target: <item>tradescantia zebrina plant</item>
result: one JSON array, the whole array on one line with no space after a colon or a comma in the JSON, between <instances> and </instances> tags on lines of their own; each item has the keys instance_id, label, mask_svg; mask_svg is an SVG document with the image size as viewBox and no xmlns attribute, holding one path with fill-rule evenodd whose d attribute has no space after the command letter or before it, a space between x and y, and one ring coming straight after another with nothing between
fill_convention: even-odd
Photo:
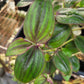
<instances>
[{"instance_id":1,"label":"tradescantia zebrina plant","mask_svg":"<svg viewBox=\"0 0 84 84\"><path fill-rule=\"evenodd\" d=\"M23 6L30 5L27 3L31 2L32 3L25 18L24 25L24 29L25 39L21 38L19 38L12 42L9 46L6 53L6 56L12 56L17 55L16 61L15 64L14 72L16 79L24 83L34 81L34 84L54 84L54 81L48 76L51 76L56 70L57 68L61 73L62 75L65 80L69 80L72 74L72 72L76 72L78 71L80 67L79 60L77 57L77 54L82 53L84 53L84 36L82 35L82 31L84 28L84 11L83 13L84 8L79 8L77 7L78 3L74 7L71 1L71 4L68 3L70 7L71 8L67 8L67 4L66 0L65 0L65 4L64 2L63 5L58 4L61 2L57 2L52 0L21 0L18 4L18 6ZM49 75L46 75L47 74Z\"/></svg>"}]
</instances>

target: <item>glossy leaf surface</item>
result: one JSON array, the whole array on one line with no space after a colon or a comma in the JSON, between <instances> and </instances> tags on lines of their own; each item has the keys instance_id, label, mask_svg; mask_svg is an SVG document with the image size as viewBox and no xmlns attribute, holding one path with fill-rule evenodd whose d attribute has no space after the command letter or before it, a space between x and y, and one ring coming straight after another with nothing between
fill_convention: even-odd
<instances>
[{"instance_id":1,"label":"glossy leaf surface","mask_svg":"<svg viewBox=\"0 0 84 84\"><path fill-rule=\"evenodd\" d=\"M79 70L80 66L79 59L75 56L71 57L69 59L72 65L72 69L75 73L76 72Z\"/></svg>"},{"instance_id":2,"label":"glossy leaf surface","mask_svg":"<svg viewBox=\"0 0 84 84\"><path fill-rule=\"evenodd\" d=\"M48 46L51 48L56 48L60 46L67 40L70 35L71 30L70 29L68 25L56 24L53 36L52 37L48 42Z\"/></svg>"},{"instance_id":3,"label":"glossy leaf surface","mask_svg":"<svg viewBox=\"0 0 84 84\"><path fill-rule=\"evenodd\" d=\"M34 47L30 49L25 53L23 54L18 56L15 63L14 74L15 72L15 77L20 81L24 83L30 82L31 81L35 78L40 75L44 68L45 63L43 54L42 53L38 48Z\"/></svg>"},{"instance_id":4,"label":"glossy leaf surface","mask_svg":"<svg viewBox=\"0 0 84 84\"><path fill-rule=\"evenodd\" d=\"M11 56L23 54L25 52L30 48L32 47L31 43L30 43L22 38L19 38L17 39L10 44L6 52L6 56Z\"/></svg>"},{"instance_id":5,"label":"glossy leaf surface","mask_svg":"<svg viewBox=\"0 0 84 84\"><path fill-rule=\"evenodd\" d=\"M24 25L24 33L26 37L29 41L31 41L35 43L46 43L51 37L54 30L55 20L53 12L52 5L50 0L45 0L47 1L43 0L42 1L40 0L35 0L34 2L29 9L27 14L25 18Z\"/></svg>"},{"instance_id":6,"label":"glossy leaf surface","mask_svg":"<svg viewBox=\"0 0 84 84\"><path fill-rule=\"evenodd\" d=\"M83 53L84 53L84 36L77 36L74 41L77 48Z\"/></svg>"},{"instance_id":7,"label":"glossy leaf surface","mask_svg":"<svg viewBox=\"0 0 84 84\"><path fill-rule=\"evenodd\" d=\"M66 55L65 55L60 51L54 56L53 57L53 62L56 68L58 68L62 73L66 75L70 75L71 73L71 65L69 60Z\"/></svg>"}]
</instances>

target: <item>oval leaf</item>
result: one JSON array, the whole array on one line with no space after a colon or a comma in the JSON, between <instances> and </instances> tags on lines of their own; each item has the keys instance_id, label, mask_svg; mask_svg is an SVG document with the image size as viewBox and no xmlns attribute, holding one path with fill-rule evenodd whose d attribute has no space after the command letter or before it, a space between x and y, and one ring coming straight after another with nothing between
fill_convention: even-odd
<instances>
[{"instance_id":1,"label":"oval leaf","mask_svg":"<svg viewBox=\"0 0 84 84\"><path fill-rule=\"evenodd\" d=\"M45 64L44 57L42 53L39 49L34 47L34 48L29 49L26 53L23 54L18 56L15 63L14 74L15 72L15 77L20 81L26 83L31 81L38 76L39 76L39 74L43 71L44 65Z\"/></svg>"},{"instance_id":2,"label":"oval leaf","mask_svg":"<svg viewBox=\"0 0 84 84\"><path fill-rule=\"evenodd\" d=\"M6 52L6 56L11 56L23 54L25 52L30 48L32 47L31 43L30 43L22 38L19 38L17 39L10 44Z\"/></svg>"},{"instance_id":3,"label":"oval leaf","mask_svg":"<svg viewBox=\"0 0 84 84\"><path fill-rule=\"evenodd\" d=\"M83 17L79 15L73 15L75 14L71 15L58 15L57 14L56 19L59 23L66 24L84 24L84 18Z\"/></svg>"},{"instance_id":4,"label":"oval leaf","mask_svg":"<svg viewBox=\"0 0 84 84\"><path fill-rule=\"evenodd\" d=\"M67 40L70 35L71 30L70 29L68 25L56 24L53 36L52 37L48 42L48 46L51 48L55 48L59 47Z\"/></svg>"},{"instance_id":5,"label":"oval leaf","mask_svg":"<svg viewBox=\"0 0 84 84\"><path fill-rule=\"evenodd\" d=\"M69 59L72 65L72 71L77 72L79 70L80 66L79 59L75 56L71 57Z\"/></svg>"},{"instance_id":6,"label":"oval leaf","mask_svg":"<svg viewBox=\"0 0 84 84\"><path fill-rule=\"evenodd\" d=\"M65 55L60 51L54 56L53 57L53 62L56 68L58 68L62 73L66 75L70 75L72 70L71 69L71 65L69 60L66 55Z\"/></svg>"},{"instance_id":7,"label":"oval leaf","mask_svg":"<svg viewBox=\"0 0 84 84\"><path fill-rule=\"evenodd\" d=\"M74 41L77 48L83 53L84 53L84 36L77 36Z\"/></svg>"},{"instance_id":8,"label":"oval leaf","mask_svg":"<svg viewBox=\"0 0 84 84\"><path fill-rule=\"evenodd\" d=\"M52 5L50 0L35 0L34 2L29 9L27 14L25 18L24 25L24 33L26 37L29 41L31 41L35 43L46 43L51 37L54 30L55 20L53 12Z\"/></svg>"}]
</instances>

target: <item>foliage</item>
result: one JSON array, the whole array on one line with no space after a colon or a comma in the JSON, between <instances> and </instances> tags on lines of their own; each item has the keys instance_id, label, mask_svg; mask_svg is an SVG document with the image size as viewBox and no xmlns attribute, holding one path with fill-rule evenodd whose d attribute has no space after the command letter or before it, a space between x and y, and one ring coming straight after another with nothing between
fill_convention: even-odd
<instances>
[{"instance_id":1,"label":"foliage","mask_svg":"<svg viewBox=\"0 0 84 84\"><path fill-rule=\"evenodd\" d=\"M75 0L64 0L63 4L61 6L59 1L49 0L34 0L36 1L31 0L32 4L29 9L27 14L25 18L24 25L24 33L26 38L25 39L21 38L16 39L15 41L10 44L6 53L7 56L17 55L19 57L17 57L14 70L15 76L19 81L26 83L31 81L35 81L35 84L37 84L37 80L38 81L42 82L40 84L49 84L53 84L53 81L52 83L51 78L48 82L46 77L41 74L47 73L50 76L54 73L57 68L61 73L64 79L68 81L70 79L72 72L76 72L78 71L80 67L79 60L76 56L78 53L79 52L84 53L84 37L81 33L77 34L73 33L75 32L79 32L78 30L82 31L83 28L84 30L83 24L84 26L84 12L83 14L84 8L80 8L84 6L82 4L83 0L79 1ZM29 5L30 0L21 0L18 4L18 6L24 6ZM39 76L41 77L39 80ZM25 2L26 4L23 3ZM79 6L79 9L78 7ZM74 27L76 28L73 28Z\"/></svg>"}]
</instances>

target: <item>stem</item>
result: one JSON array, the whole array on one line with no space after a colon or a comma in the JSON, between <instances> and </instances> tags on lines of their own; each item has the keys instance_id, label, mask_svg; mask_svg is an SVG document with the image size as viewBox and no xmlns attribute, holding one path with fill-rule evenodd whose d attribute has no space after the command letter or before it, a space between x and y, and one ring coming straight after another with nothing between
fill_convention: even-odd
<instances>
[{"instance_id":1,"label":"stem","mask_svg":"<svg viewBox=\"0 0 84 84\"><path fill-rule=\"evenodd\" d=\"M77 53L72 54L72 56L76 56L75 55L81 54L81 52L77 52Z\"/></svg>"},{"instance_id":2,"label":"stem","mask_svg":"<svg viewBox=\"0 0 84 84\"><path fill-rule=\"evenodd\" d=\"M0 48L4 50L7 50L7 48L0 45Z\"/></svg>"},{"instance_id":3,"label":"stem","mask_svg":"<svg viewBox=\"0 0 84 84\"><path fill-rule=\"evenodd\" d=\"M74 29L71 30L74 31L84 29L84 27L80 28Z\"/></svg>"},{"instance_id":4,"label":"stem","mask_svg":"<svg viewBox=\"0 0 84 84\"><path fill-rule=\"evenodd\" d=\"M74 40L73 38L69 40L64 43L59 47L61 47L65 45Z\"/></svg>"},{"instance_id":5,"label":"stem","mask_svg":"<svg viewBox=\"0 0 84 84\"><path fill-rule=\"evenodd\" d=\"M56 48L53 49L43 50L41 51L45 52L49 52L56 51L58 49Z\"/></svg>"},{"instance_id":6,"label":"stem","mask_svg":"<svg viewBox=\"0 0 84 84\"><path fill-rule=\"evenodd\" d=\"M50 52L58 50L58 48L49 49L47 50L42 50L39 46L39 48L41 51L47 53L45 52ZM59 48L60 48L65 45L74 40L73 38L69 40L62 44Z\"/></svg>"},{"instance_id":7,"label":"stem","mask_svg":"<svg viewBox=\"0 0 84 84\"><path fill-rule=\"evenodd\" d=\"M1 58L0 60L0 64L2 64L2 65L7 72L11 71L10 70L5 64L3 60Z\"/></svg>"}]
</instances>

